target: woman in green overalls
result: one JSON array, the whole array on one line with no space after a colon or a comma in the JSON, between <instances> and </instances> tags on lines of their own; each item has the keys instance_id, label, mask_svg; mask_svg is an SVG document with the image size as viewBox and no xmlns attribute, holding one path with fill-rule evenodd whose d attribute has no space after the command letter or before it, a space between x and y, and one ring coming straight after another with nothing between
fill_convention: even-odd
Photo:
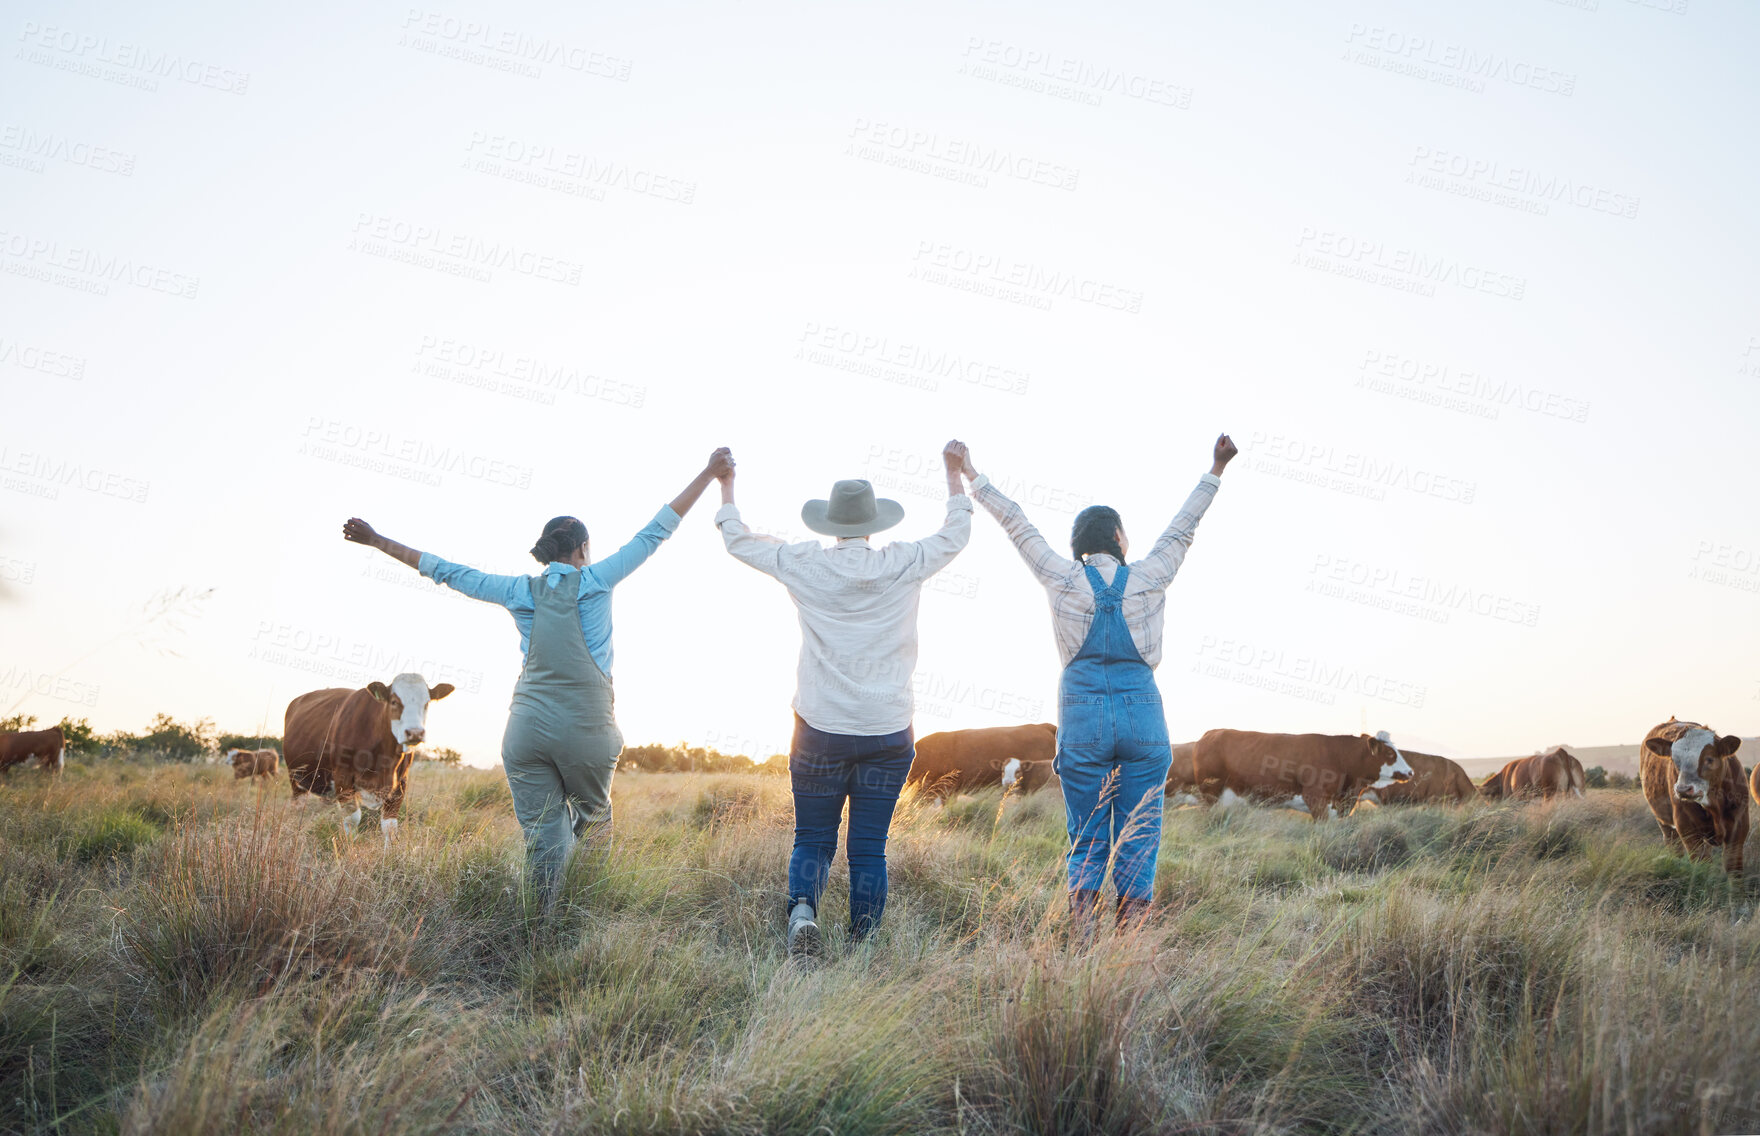
<instances>
[{"instance_id":1,"label":"woman in green overalls","mask_svg":"<svg viewBox=\"0 0 1760 1136\"><path fill-rule=\"evenodd\" d=\"M613 716L611 595L614 587L641 565L674 530L710 482L733 468L729 449L716 449L705 468L627 544L605 559L590 563L588 532L580 520L566 515L547 522L531 553L544 567L538 576L490 575L393 542L356 517L344 524L344 539L376 548L467 596L507 607L520 631L524 663L514 694L502 746L503 765L526 842L534 883L549 904L556 897L569 850L591 827L611 820L609 786L624 741Z\"/></svg>"}]
</instances>

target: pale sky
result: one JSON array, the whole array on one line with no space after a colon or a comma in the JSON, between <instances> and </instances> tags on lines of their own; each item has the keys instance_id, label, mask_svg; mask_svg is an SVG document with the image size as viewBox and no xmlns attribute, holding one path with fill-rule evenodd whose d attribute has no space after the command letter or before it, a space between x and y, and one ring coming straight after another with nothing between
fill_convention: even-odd
<instances>
[{"instance_id":1,"label":"pale sky","mask_svg":"<svg viewBox=\"0 0 1760 1136\"><path fill-rule=\"evenodd\" d=\"M1169 595L1162 687L1176 738L1218 727L1337 732L1386 729L1405 744L1464 757L1632 741L1672 714L1745 735L1760 733L1760 527L1752 440L1760 412L1760 228L1755 206L1760 10L1742 0L1488 0L1480 3L978 4L480 4L138 5L28 2L6 6L0 96L0 708L137 730L157 711L275 734L290 697L416 669L461 689L430 713L429 740L493 765L520 657L507 613L448 594L338 534L351 514L406 543L498 573L536 570L526 551L549 516L580 515L600 557L618 547L723 444L734 448L748 523L801 537L800 503L858 475L907 506L897 537L925 536L943 515L936 451L956 435L1061 549L1081 504L1113 504L1140 550L1169 522L1226 429L1242 447ZM760 756L786 748L798 631L783 589L722 551L712 490L615 600L617 716L629 742L687 740ZM1057 663L1044 594L981 510L970 546L922 599L917 732L1054 719ZM212 595L147 625L142 605L176 587Z\"/></svg>"}]
</instances>

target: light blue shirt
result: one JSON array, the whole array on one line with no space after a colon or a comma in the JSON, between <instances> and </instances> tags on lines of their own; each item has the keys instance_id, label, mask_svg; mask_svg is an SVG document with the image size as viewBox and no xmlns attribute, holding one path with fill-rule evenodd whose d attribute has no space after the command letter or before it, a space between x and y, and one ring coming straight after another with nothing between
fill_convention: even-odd
<instances>
[{"instance_id":1,"label":"light blue shirt","mask_svg":"<svg viewBox=\"0 0 1760 1136\"><path fill-rule=\"evenodd\" d=\"M646 561L680 523L679 516L668 504L630 541L613 554L580 570L569 564L551 561L540 573L550 587L556 585L564 576L578 575L578 611L585 642L593 659L609 677L613 661L611 599L612 589ZM531 591L531 577L514 575L491 575L423 551L419 561L419 573L474 599L500 604L511 613L520 633L522 657L528 650L535 609Z\"/></svg>"}]
</instances>

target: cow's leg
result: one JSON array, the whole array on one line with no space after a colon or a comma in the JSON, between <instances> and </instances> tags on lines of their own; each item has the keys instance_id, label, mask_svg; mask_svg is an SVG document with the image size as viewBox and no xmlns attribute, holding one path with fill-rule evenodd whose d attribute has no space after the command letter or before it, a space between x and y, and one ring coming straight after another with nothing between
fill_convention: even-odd
<instances>
[{"instance_id":1,"label":"cow's leg","mask_svg":"<svg viewBox=\"0 0 1760 1136\"><path fill-rule=\"evenodd\" d=\"M1659 820L1658 824L1668 849L1676 855L1685 855L1687 850L1675 826Z\"/></svg>"},{"instance_id":2,"label":"cow's leg","mask_svg":"<svg viewBox=\"0 0 1760 1136\"><path fill-rule=\"evenodd\" d=\"M342 815L342 826L347 835L352 836L361 818L361 808L352 772L339 764L334 776L334 781L336 788L336 803Z\"/></svg>"}]
</instances>

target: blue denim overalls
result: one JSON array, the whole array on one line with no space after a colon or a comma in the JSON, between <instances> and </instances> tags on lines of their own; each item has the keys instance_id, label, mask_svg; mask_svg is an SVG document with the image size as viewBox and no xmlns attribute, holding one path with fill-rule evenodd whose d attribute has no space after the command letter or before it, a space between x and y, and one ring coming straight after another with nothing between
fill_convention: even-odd
<instances>
[{"instance_id":1,"label":"blue denim overalls","mask_svg":"<svg viewBox=\"0 0 1760 1136\"><path fill-rule=\"evenodd\" d=\"M1151 900L1161 833L1163 793L1172 758L1162 700L1151 671L1136 648L1120 608L1130 569L1121 563L1109 587L1092 565L1083 565L1095 598L1095 613L1084 643L1062 672L1055 768L1062 782L1071 847L1068 864L1069 889L1099 891L1110 859L1114 883L1121 898Z\"/></svg>"}]
</instances>

